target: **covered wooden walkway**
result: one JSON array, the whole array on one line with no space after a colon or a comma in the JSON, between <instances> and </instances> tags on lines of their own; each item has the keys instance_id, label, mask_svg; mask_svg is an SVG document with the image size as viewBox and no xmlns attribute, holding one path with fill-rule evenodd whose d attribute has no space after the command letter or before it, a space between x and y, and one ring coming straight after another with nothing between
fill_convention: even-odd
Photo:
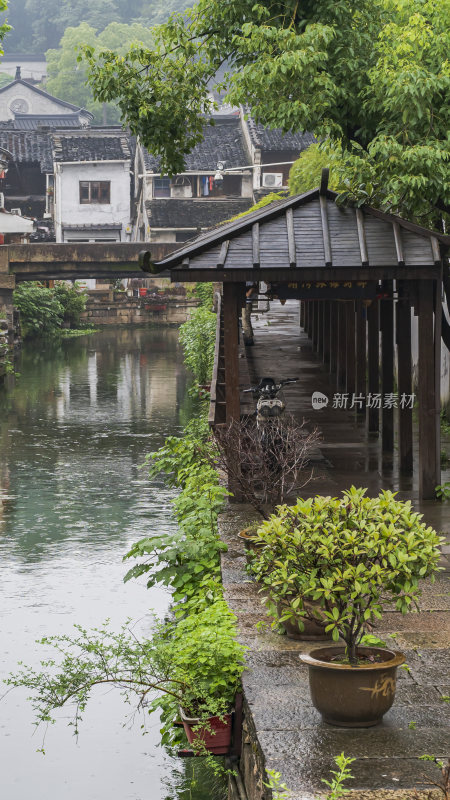
<instances>
[{"instance_id":1,"label":"covered wooden walkway","mask_svg":"<svg viewBox=\"0 0 450 800\"><path fill-rule=\"evenodd\" d=\"M384 463L394 462L395 446L398 442L398 466L403 475L411 475L416 462L420 497L432 498L440 481L440 402L439 395L442 307L442 281L444 249L450 245L450 238L371 208L342 208L337 194L328 190L325 176L319 189L281 201L214 229L187 244L155 265L149 252L143 259L143 269L155 273L167 268L175 281L214 281L223 283L221 314L218 321L215 371L212 387L213 413L212 424L225 424L240 416L239 315L245 303L246 284L269 283L272 297L301 300L301 325L311 341L311 349L332 377L334 391L358 406L371 434L379 435ZM413 316L417 316L419 365L413 389L411 330ZM419 421L418 463L413 460L413 414L416 407ZM275 358L264 374L284 366L282 358ZM370 441L365 442L365 460L371 459ZM309 393L321 390L309 381Z\"/></svg>"}]
</instances>

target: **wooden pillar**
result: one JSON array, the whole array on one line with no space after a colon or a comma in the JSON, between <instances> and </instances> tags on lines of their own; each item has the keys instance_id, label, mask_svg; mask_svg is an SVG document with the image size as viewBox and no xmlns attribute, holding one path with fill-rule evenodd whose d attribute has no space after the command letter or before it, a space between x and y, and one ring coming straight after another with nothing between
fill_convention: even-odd
<instances>
[{"instance_id":1,"label":"wooden pillar","mask_svg":"<svg viewBox=\"0 0 450 800\"><path fill-rule=\"evenodd\" d=\"M313 333L314 319L314 304L312 301L308 301L308 337L312 340Z\"/></svg>"},{"instance_id":2,"label":"wooden pillar","mask_svg":"<svg viewBox=\"0 0 450 800\"><path fill-rule=\"evenodd\" d=\"M311 338L312 340L312 351L316 353L317 343L318 317L318 305L316 301L312 301L312 311L313 321Z\"/></svg>"},{"instance_id":3,"label":"wooden pillar","mask_svg":"<svg viewBox=\"0 0 450 800\"><path fill-rule=\"evenodd\" d=\"M442 276L435 282L434 308L435 312L434 341L435 367L435 420L436 442L435 452L436 454L436 485L441 484L441 385L441 353L442 331Z\"/></svg>"},{"instance_id":4,"label":"wooden pillar","mask_svg":"<svg viewBox=\"0 0 450 800\"><path fill-rule=\"evenodd\" d=\"M356 393L359 398L366 397L366 372L367 368L366 347L366 308L361 300L356 302ZM357 408L357 413L365 413L365 399Z\"/></svg>"},{"instance_id":5,"label":"wooden pillar","mask_svg":"<svg viewBox=\"0 0 450 800\"><path fill-rule=\"evenodd\" d=\"M346 305L345 301L338 301L338 343L337 366L337 379L336 383L339 391L344 392L346 391Z\"/></svg>"},{"instance_id":6,"label":"wooden pillar","mask_svg":"<svg viewBox=\"0 0 450 800\"><path fill-rule=\"evenodd\" d=\"M226 411L226 420L227 424L234 420L238 421L240 417L239 363L238 352L239 328L239 320L238 305L240 285L236 283L223 283L224 341L225 387Z\"/></svg>"},{"instance_id":7,"label":"wooden pillar","mask_svg":"<svg viewBox=\"0 0 450 800\"><path fill-rule=\"evenodd\" d=\"M346 303L346 350L346 373L347 377L346 386L346 390L349 395L349 407L353 396L356 392L356 360L355 337L356 328L355 321L355 304L353 300Z\"/></svg>"},{"instance_id":8,"label":"wooden pillar","mask_svg":"<svg viewBox=\"0 0 450 800\"><path fill-rule=\"evenodd\" d=\"M367 349L368 361L368 394L372 401L375 395L379 393L379 305L378 300L373 300L371 304L368 308L368 345ZM368 428L369 432L379 432L379 409L372 404L368 409Z\"/></svg>"},{"instance_id":9,"label":"wooden pillar","mask_svg":"<svg viewBox=\"0 0 450 800\"><path fill-rule=\"evenodd\" d=\"M407 285L405 281L398 281L399 298L396 305L397 370L398 379L399 431L399 457L400 471L405 474L410 474L413 470L413 435L412 398L412 365L411 342L411 311L410 300L407 294Z\"/></svg>"},{"instance_id":10,"label":"wooden pillar","mask_svg":"<svg viewBox=\"0 0 450 800\"><path fill-rule=\"evenodd\" d=\"M329 361L330 373L337 373L338 345L338 302L335 300L330 302L330 359Z\"/></svg>"},{"instance_id":11,"label":"wooden pillar","mask_svg":"<svg viewBox=\"0 0 450 800\"><path fill-rule=\"evenodd\" d=\"M382 406L382 449L386 452L391 452L394 448L394 405L392 401L392 397L394 389L394 339L393 316L393 300L389 297L381 301L380 312L380 323L382 340L381 348ZM392 295L392 282L389 282L388 289L389 294ZM391 403L388 401L391 396Z\"/></svg>"},{"instance_id":12,"label":"wooden pillar","mask_svg":"<svg viewBox=\"0 0 450 800\"><path fill-rule=\"evenodd\" d=\"M319 300L317 302L318 310L317 308L318 314L317 343L317 352L320 357L322 357L323 351L323 315L324 311L323 306L323 301Z\"/></svg>"},{"instance_id":13,"label":"wooden pillar","mask_svg":"<svg viewBox=\"0 0 450 800\"><path fill-rule=\"evenodd\" d=\"M323 359L324 364L329 364L330 358L330 333L331 327L330 323L331 317L331 302L328 300L323 301Z\"/></svg>"},{"instance_id":14,"label":"wooden pillar","mask_svg":"<svg viewBox=\"0 0 450 800\"><path fill-rule=\"evenodd\" d=\"M435 364L435 345L433 325L433 293L435 289L432 280L419 280L418 301L419 368L418 385L419 417L419 478L420 496L424 499L432 499L435 495L435 488L440 479L439 471L437 467L439 455L439 439L436 428L436 414L437 408Z\"/></svg>"},{"instance_id":15,"label":"wooden pillar","mask_svg":"<svg viewBox=\"0 0 450 800\"><path fill-rule=\"evenodd\" d=\"M300 300L300 326L304 331L305 325L305 302L304 300Z\"/></svg>"}]
</instances>

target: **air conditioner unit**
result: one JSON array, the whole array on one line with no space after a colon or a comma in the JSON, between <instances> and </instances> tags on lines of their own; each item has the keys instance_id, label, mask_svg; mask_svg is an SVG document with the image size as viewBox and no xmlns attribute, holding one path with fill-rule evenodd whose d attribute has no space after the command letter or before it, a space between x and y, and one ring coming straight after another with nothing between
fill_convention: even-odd
<instances>
[{"instance_id":1,"label":"air conditioner unit","mask_svg":"<svg viewBox=\"0 0 450 800\"><path fill-rule=\"evenodd\" d=\"M20 216L22 216L22 213L21 208L11 208L11 213Z\"/></svg>"},{"instance_id":2,"label":"air conditioner unit","mask_svg":"<svg viewBox=\"0 0 450 800\"><path fill-rule=\"evenodd\" d=\"M281 188L283 185L283 173L263 173L261 177L262 177L262 187L267 188Z\"/></svg>"}]
</instances>

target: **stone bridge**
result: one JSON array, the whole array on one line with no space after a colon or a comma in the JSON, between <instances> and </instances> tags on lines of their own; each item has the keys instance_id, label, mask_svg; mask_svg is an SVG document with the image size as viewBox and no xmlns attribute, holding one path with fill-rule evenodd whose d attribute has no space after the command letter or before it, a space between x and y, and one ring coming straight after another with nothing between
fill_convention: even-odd
<instances>
[{"instance_id":1,"label":"stone bridge","mask_svg":"<svg viewBox=\"0 0 450 800\"><path fill-rule=\"evenodd\" d=\"M121 278L144 277L138 263L139 253L144 249L151 254L152 261L159 261L178 247L174 244L122 243L39 244L16 244L0 246L0 311L12 320L12 293L17 282L41 280L72 280L92 278L101 278L112 279Z\"/></svg>"}]
</instances>

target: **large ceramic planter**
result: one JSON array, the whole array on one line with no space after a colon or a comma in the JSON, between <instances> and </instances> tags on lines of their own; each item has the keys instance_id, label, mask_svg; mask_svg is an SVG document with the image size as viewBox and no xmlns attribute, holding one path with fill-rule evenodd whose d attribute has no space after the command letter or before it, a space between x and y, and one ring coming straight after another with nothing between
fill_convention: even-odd
<instances>
[{"instance_id":1,"label":"large ceramic planter","mask_svg":"<svg viewBox=\"0 0 450 800\"><path fill-rule=\"evenodd\" d=\"M344 654L345 647L325 647L312 650L310 654L300 654L300 660L308 665L311 696L314 705L321 714L324 721L330 724L342 727L370 727L379 723L394 701L397 667L406 661L402 653L379 648L360 647L357 654L378 658L382 657L384 661L364 664L356 666L330 661L332 657Z\"/></svg>"},{"instance_id":2,"label":"large ceramic planter","mask_svg":"<svg viewBox=\"0 0 450 800\"><path fill-rule=\"evenodd\" d=\"M190 744L201 741L202 745L210 752L217 755L223 755L229 752L231 743L232 725L232 714L226 714L221 718L213 716L209 718L207 726L203 729L198 727L200 720L197 718L188 717L180 706L180 715L186 735Z\"/></svg>"},{"instance_id":3,"label":"large ceramic planter","mask_svg":"<svg viewBox=\"0 0 450 800\"><path fill-rule=\"evenodd\" d=\"M325 632L324 627L313 620L301 617L297 618L303 623L303 630L300 630L296 617L294 616L287 620L279 620L286 633L287 637L294 640L307 641L326 641L331 639L331 633ZM277 613L279 619L284 614L288 605L280 601L277 605Z\"/></svg>"},{"instance_id":4,"label":"large ceramic planter","mask_svg":"<svg viewBox=\"0 0 450 800\"><path fill-rule=\"evenodd\" d=\"M256 529L252 526L249 527L244 529L238 533L238 536L244 544L246 548L250 553L253 552L259 553L266 544L262 541L255 540Z\"/></svg>"}]
</instances>

